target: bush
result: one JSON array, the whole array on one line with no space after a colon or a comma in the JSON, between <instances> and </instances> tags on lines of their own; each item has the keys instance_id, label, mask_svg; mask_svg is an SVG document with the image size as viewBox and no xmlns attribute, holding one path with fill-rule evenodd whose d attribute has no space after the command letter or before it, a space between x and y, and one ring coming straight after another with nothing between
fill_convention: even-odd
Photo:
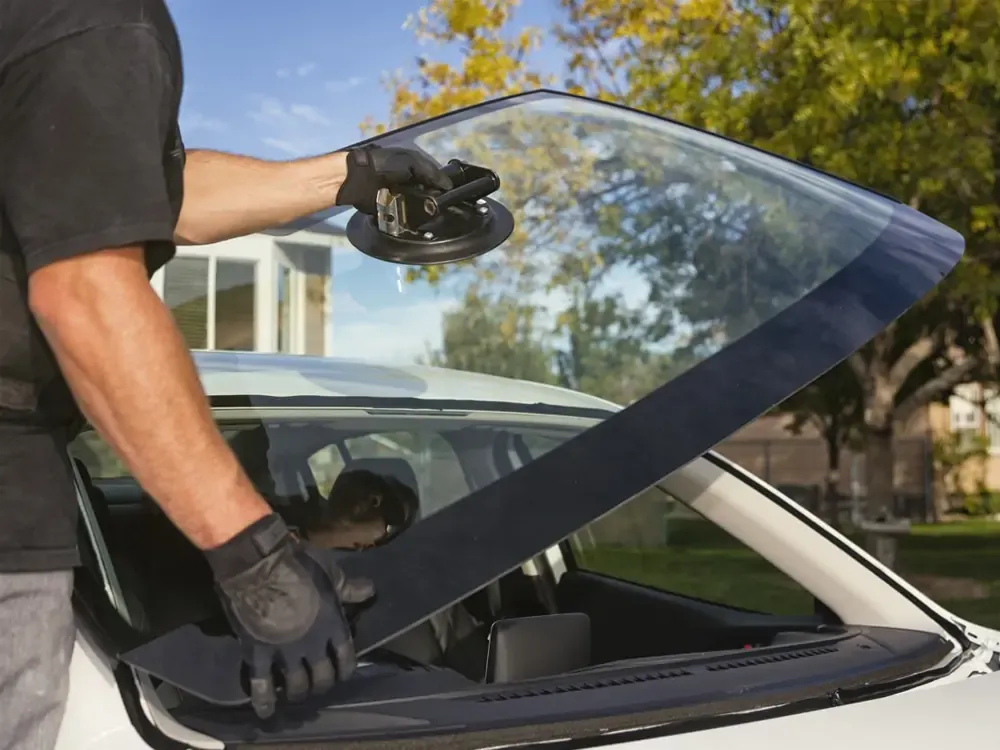
<instances>
[{"instance_id":1,"label":"bush","mask_svg":"<svg viewBox=\"0 0 1000 750\"><path fill-rule=\"evenodd\" d=\"M962 512L969 516L990 516L996 514L1000 514L1000 492L985 490L981 490L978 492L969 494L965 496L962 507Z\"/></svg>"}]
</instances>

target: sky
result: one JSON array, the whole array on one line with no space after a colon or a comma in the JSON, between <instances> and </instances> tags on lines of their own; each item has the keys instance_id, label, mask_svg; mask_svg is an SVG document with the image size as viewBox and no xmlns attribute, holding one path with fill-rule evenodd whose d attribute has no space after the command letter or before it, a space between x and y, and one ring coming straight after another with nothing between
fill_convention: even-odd
<instances>
[{"instance_id":1,"label":"sky","mask_svg":"<svg viewBox=\"0 0 1000 750\"><path fill-rule=\"evenodd\" d=\"M180 35L185 73L185 86L180 119L185 145L190 148L211 148L271 159L285 159L337 150L361 139L360 123L367 117L387 122L390 102L383 80L392 71L415 72L418 54L456 63L460 51L421 46L411 29L404 28L405 21L425 4L425 0L283 0L166 0ZM384 362L410 362L440 345L442 314L456 305L460 295L439 293L425 286L401 283L399 267L373 260L349 248L333 253L333 354ZM559 9L555 0L524 0L516 15L512 32L529 25L550 28ZM562 71L558 49L547 45L532 61L540 69L555 73Z\"/></svg>"},{"instance_id":2,"label":"sky","mask_svg":"<svg viewBox=\"0 0 1000 750\"><path fill-rule=\"evenodd\" d=\"M188 147L218 148L266 158L285 158L335 150L361 139L359 125L368 115L384 122L389 114L389 98L381 80L392 71L413 71L419 54L455 61L458 50L439 50L420 46L412 30L403 28L405 20L425 5L425 0L283 0L166 0L180 33L185 69L185 90L180 121ZM557 13L556 0L525 0L516 13L514 30L529 24L549 28ZM555 49L547 46L537 59L546 70L559 70L561 61Z\"/></svg>"}]
</instances>

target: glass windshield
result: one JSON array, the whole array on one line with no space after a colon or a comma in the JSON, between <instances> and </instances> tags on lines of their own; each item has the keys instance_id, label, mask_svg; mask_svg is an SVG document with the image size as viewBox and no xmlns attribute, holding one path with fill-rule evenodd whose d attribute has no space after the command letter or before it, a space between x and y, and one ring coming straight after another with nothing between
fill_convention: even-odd
<instances>
[{"instance_id":1,"label":"glass windshield","mask_svg":"<svg viewBox=\"0 0 1000 750\"><path fill-rule=\"evenodd\" d=\"M259 409L217 409L216 422L257 490L298 534L314 544L347 554L366 553L406 535L410 529L460 500L484 482L508 476L526 462L569 440L592 424L595 419L519 412L495 413L460 412L432 415L384 406L391 413L381 416L350 408L284 408L280 417ZM210 575L202 559L184 537L172 531L154 503L98 434L88 430L79 435L70 448L119 585L127 592L124 615L141 631L161 635L183 624L208 619L218 612ZM474 539L489 525L488 517L470 519L464 531Z\"/></svg>"},{"instance_id":2,"label":"glass windshield","mask_svg":"<svg viewBox=\"0 0 1000 750\"><path fill-rule=\"evenodd\" d=\"M333 354L402 364L422 360L450 367L562 385L626 405L734 341L796 302L859 256L887 227L894 205L840 181L764 153L692 129L614 107L562 97L529 100L420 133L393 138L423 148L442 163L454 157L490 167L499 174L503 185L495 197L513 211L516 231L502 247L472 262L418 269L390 265L360 254L344 242L334 251ZM333 225L345 227L349 213L334 218Z\"/></svg>"},{"instance_id":3,"label":"glass windshield","mask_svg":"<svg viewBox=\"0 0 1000 750\"><path fill-rule=\"evenodd\" d=\"M345 561L346 567L375 579L385 605L375 605L357 626L362 651L425 618L618 506L710 448L845 358L932 288L961 254L961 238L906 207L811 169L694 129L608 104L542 91L494 102L379 136L378 143L416 146L443 163L455 158L493 169L502 182L494 197L511 210L517 225L504 245L469 262L415 268L385 263L354 250L343 233L352 212L341 212L289 236L271 236L275 267L292 269L286 284L261 265L266 284L284 290L261 320L280 323L280 336L265 326L257 335L264 351L324 355L313 359L225 354L199 360L203 380L219 406L234 398L259 409L318 402L378 410L385 399L405 409L555 413L562 409L598 410L568 441L526 434L509 465L494 462L494 469L418 487L421 523ZM299 461L297 472L315 471L317 496L336 491L336 478L353 456L395 451L419 465L440 460L444 433L407 437L388 430ZM271 445L295 444L290 426L266 430ZM295 480L268 471L278 497L295 489ZM507 455L489 442L477 450ZM472 429L462 437L485 438Z\"/></svg>"}]
</instances>

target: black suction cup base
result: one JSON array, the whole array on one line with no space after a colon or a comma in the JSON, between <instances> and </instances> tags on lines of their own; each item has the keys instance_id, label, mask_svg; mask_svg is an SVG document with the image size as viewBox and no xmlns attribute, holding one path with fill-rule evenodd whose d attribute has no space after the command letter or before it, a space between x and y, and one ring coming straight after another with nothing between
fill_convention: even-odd
<instances>
[{"instance_id":1,"label":"black suction cup base","mask_svg":"<svg viewBox=\"0 0 1000 750\"><path fill-rule=\"evenodd\" d=\"M348 239L353 246L370 257L392 263L418 266L448 264L478 257L494 249L506 241L513 231L515 222L511 213L501 204L486 197L483 201L489 210L484 214L473 214L467 209L462 221L444 222L439 226L428 226L430 237L412 236L405 238L391 236L378 230L375 218L357 211L348 222L346 229Z\"/></svg>"}]
</instances>

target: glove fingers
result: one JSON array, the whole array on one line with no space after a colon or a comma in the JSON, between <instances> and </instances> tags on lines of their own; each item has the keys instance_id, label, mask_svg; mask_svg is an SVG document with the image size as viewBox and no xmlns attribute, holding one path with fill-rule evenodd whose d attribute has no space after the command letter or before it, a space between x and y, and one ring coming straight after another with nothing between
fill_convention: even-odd
<instances>
[{"instance_id":1,"label":"glove fingers","mask_svg":"<svg viewBox=\"0 0 1000 750\"><path fill-rule=\"evenodd\" d=\"M301 659L297 659L287 665L283 671L286 699L292 703L301 701L309 695L310 683L309 675L306 670L305 664Z\"/></svg>"},{"instance_id":2,"label":"glove fingers","mask_svg":"<svg viewBox=\"0 0 1000 750\"><path fill-rule=\"evenodd\" d=\"M412 168L413 173L418 182L444 191L452 189L453 185L451 179L441 171L438 167L428 160L421 158L417 158Z\"/></svg>"},{"instance_id":3,"label":"glove fingers","mask_svg":"<svg viewBox=\"0 0 1000 750\"><path fill-rule=\"evenodd\" d=\"M325 574L338 598L343 602L349 604L362 604L373 598L375 593L374 583L369 579L361 577L348 578L328 550L310 545L304 545L302 549L307 557Z\"/></svg>"},{"instance_id":4,"label":"glove fingers","mask_svg":"<svg viewBox=\"0 0 1000 750\"><path fill-rule=\"evenodd\" d=\"M344 577L337 588L337 592L341 601L347 604L363 604L372 598L375 593L374 583L369 579L361 577L356 577L350 578Z\"/></svg>"},{"instance_id":5,"label":"glove fingers","mask_svg":"<svg viewBox=\"0 0 1000 750\"><path fill-rule=\"evenodd\" d=\"M272 672L272 660L270 652L257 649L253 655L252 662L249 666L249 677L251 704L256 715L263 720L269 718L274 714L276 705L276 692Z\"/></svg>"},{"instance_id":6,"label":"glove fingers","mask_svg":"<svg viewBox=\"0 0 1000 750\"><path fill-rule=\"evenodd\" d=\"M344 639L334 639L332 642L332 647L337 680L344 681L350 678L355 672L357 665L356 655L352 640L348 636Z\"/></svg>"},{"instance_id":7,"label":"glove fingers","mask_svg":"<svg viewBox=\"0 0 1000 750\"><path fill-rule=\"evenodd\" d=\"M323 694L330 690L333 686L335 681L335 669L332 661L328 658L322 658L310 663L309 667L312 677L312 692L313 696L318 696Z\"/></svg>"}]
</instances>

